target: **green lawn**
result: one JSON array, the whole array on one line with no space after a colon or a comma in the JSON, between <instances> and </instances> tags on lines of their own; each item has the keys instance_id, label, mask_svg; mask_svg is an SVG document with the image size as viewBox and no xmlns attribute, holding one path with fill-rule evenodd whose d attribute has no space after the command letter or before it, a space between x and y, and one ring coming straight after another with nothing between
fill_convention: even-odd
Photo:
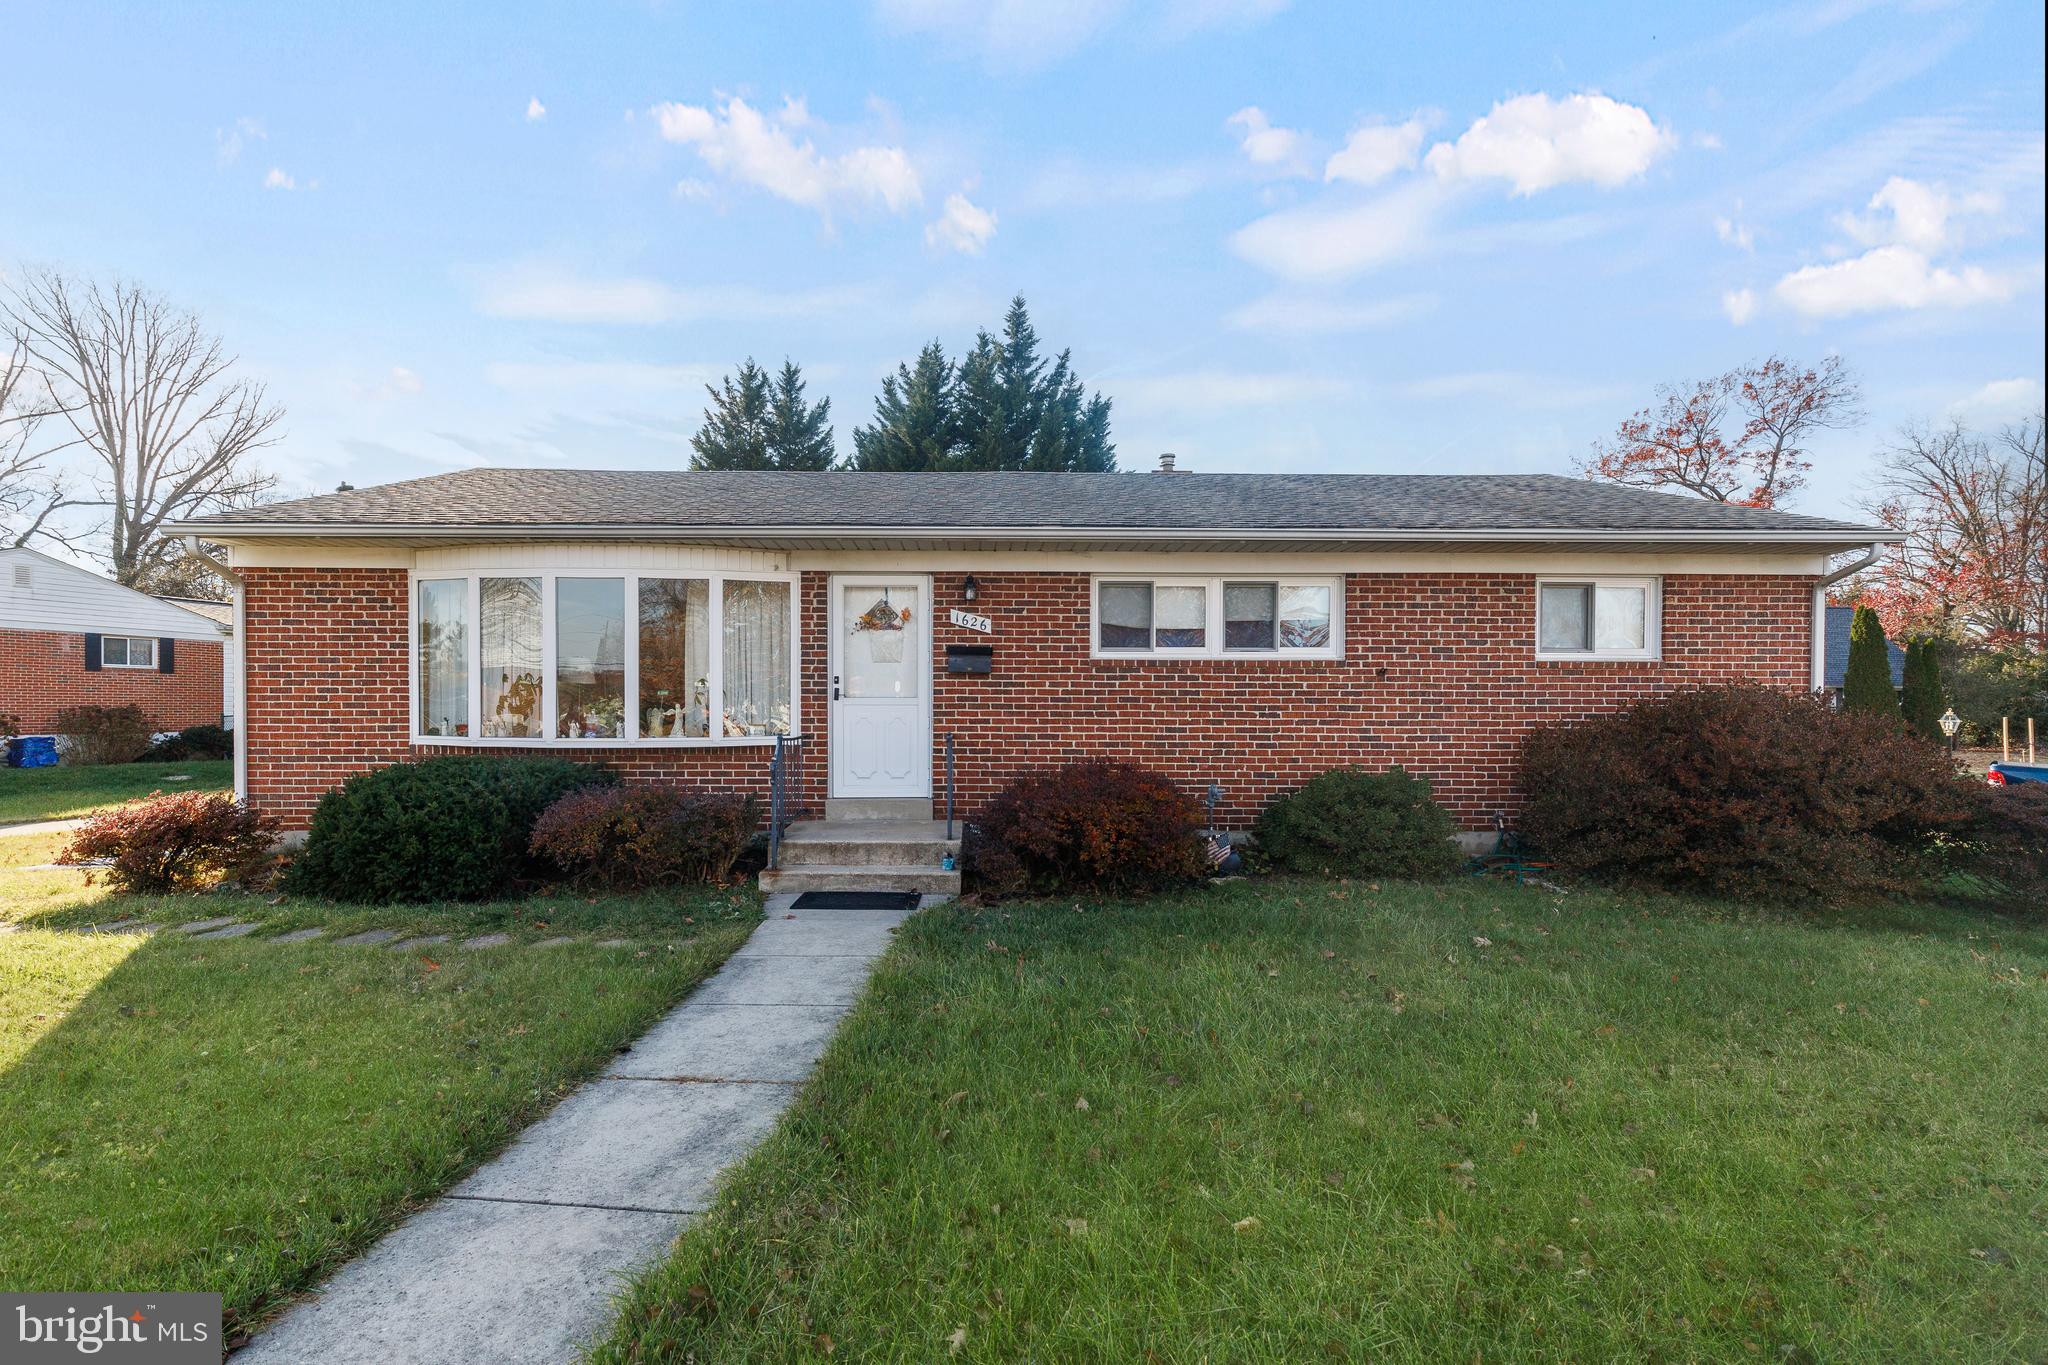
<instances>
[{"instance_id":1,"label":"green lawn","mask_svg":"<svg viewBox=\"0 0 2048 1365\"><path fill-rule=\"evenodd\" d=\"M649 1025L743 942L760 914L752 892L414 908L386 917L252 895L124 899L84 886L80 873L25 871L54 852L57 839L0 839L0 1283L13 1290L100 1288L217 1290L225 1296L230 1337L260 1320L481 1161ZM59 932L51 926L124 914L162 920L236 915L279 928L315 922L468 934L502 928L519 942L504 948L411 950ZM562 931L582 935L575 945L539 948L529 940ZM600 936L631 939L625 947L598 947Z\"/></svg>"},{"instance_id":2,"label":"green lawn","mask_svg":"<svg viewBox=\"0 0 2048 1365\"><path fill-rule=\"evenodd\" d=\"M228 790L232 785L232 760L205 760L176 763L143 763L15 769L0 767L0 825L69 818L148 796L155 791Z\"/></svg>"},{"instance_id":3,"label":"green lawn","mask_svg":"<svg viewBox=\"0 0 2048 1365\"><path fill-rule=\"evenodd\" d=\"M1140 905L1061 902L924 912L909 923L789 1118L729 1181L720 1203L635 1290L598 1361L911 1360L2040 1359L2048 1347L2048 930L1928 907L1895 909L1854 922L1470 882L1438 887L1256 882Z\"/></svg>"}]
</instances>

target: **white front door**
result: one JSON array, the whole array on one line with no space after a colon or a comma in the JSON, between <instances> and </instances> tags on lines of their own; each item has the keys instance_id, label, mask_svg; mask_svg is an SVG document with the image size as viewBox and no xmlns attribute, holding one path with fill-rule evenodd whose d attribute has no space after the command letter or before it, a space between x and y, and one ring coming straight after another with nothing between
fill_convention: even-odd
<instances>
[{"instance_id":1,"label":"white front door","mask_svg":"<svg viewBox=\"0 0 2048 1365\"><path fill-rule=\"evenodd\" d=\"M828 734L833 797L927 797L931 794L930 689L932 667L929 581L921 575L848 575L834 576L831 587L830 721Z\"/></svg>"}]
</instances>

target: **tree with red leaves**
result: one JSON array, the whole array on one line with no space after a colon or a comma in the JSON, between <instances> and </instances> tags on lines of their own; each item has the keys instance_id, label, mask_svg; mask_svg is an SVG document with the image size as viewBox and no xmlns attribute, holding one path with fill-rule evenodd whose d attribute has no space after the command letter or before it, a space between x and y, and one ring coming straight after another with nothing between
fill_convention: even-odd
<instances>
[{"instance_id":1,"label":"tree with red leaves","mask_svg":"<svg viewBox=\"0 0 2048 1365\"><path fill-rule=\"evenodd\" d=\"M2048 447L2044 447L2044 416L2040 413L1987 441L1956 420L1941 428L1908 426L1882 460L1878 497L1868 508L1882 524L1907 536L1858 585L1859 599L1875 608L1889 631L1934 634L1963 642L2048 656Z\"/></svg>"},{"instance_id":2,"label":"tree with red leaves","mask_svg":"<svg viewBox=\"0 0 2048 1365\"><path fill-rule=\"evenodd\" d=\"M1803 368L1774 355L1766 360L1691 385L1659 387L1657 403L1623 420L1612 438L1595 444L1592 456L1580 465L1583 475L1639 488L1684 490L1713 501L1772 508L1805 483L1807 442L1816 431L1850 427L1861 421L1860 386L1839 356L1830 356L1816 368Z\"/></svg>"}]
</instances>

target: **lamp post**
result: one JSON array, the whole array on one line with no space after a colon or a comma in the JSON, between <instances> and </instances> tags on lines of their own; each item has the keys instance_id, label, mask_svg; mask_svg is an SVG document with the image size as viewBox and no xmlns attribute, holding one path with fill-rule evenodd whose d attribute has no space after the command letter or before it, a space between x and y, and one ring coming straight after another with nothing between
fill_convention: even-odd
<instances>
[{"instance_id":1,"label":"lamp post","mask_svg":"<svg viewBox=\"0 0 2048 1365\"><path fill-rule=\"evenodd\" d=\"M1956 737L1961 725L1961 720L1950 706L1939 719L1938 724L1949 742L1949 749L1952 759L1955 752Z\"/></svg>"}]
</instances>

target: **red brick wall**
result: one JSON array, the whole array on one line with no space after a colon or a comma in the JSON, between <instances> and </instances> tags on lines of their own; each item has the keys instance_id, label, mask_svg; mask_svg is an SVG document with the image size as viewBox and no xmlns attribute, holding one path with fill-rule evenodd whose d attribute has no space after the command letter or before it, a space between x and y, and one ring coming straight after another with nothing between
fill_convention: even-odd
<instances>
[{"instance_id":1,"label":"red brick wall","mask_svg":"<svg viewBox=\"0 0 2048 1365\"><path fill-rule=\"evenodd\" d=\"M173 673L112 667L90 672L84 668L84 636L78 633L0 629L0 711L19 715L22 733L52 733L56 711L74 705L140 705L161 730L200 724L220 725L223 713L223 644L215 641L176 640Z\"/></svg>"},{"instance_id":2,"label":"red brick wall","mask_svg":"<svg viewBox=\"0 0 2048 1365\"><path fill-rule=\"evenodd\" d=\"M1811 579L1778 576L1670 575L1663 580L1663 660L1644 663L1539 663L1533 659L1534 577L1524 574L1352 574L1345 583L1346 656L1342 661L1096 660L1089 658L1089 579L1086 574L980 573L976 611L994 618L992 638L951 627L942 611L959 600L960 575L935 575L934 682L934 792L943 793L943 735L956 733L963 809L970 809L1018 770L1088 754L1117 755L1166 770L1193 788L1220 782L1226 823L1245 825L1269 797L1334 764L1401 765L1429 777L1465 827L1483 828L1494 810L1514 807L1513 750L1529 725L1613 709L1630 699L1713 681L1747 677L1797 691L1808 686ZM382 763L448 751L407 741L406 574L401 570L249 570L246 590L249 786L254 801L302 826L320 792L351 773ZM630 776L766 790L766 748L574 750L572 756L615 764ZM802 575L802 723L809 739L803 798L815 806L827 775L826 573ZM993 643L994 671L988 676L944 673L946 643Z\"/></svg>"}]
</instances>

